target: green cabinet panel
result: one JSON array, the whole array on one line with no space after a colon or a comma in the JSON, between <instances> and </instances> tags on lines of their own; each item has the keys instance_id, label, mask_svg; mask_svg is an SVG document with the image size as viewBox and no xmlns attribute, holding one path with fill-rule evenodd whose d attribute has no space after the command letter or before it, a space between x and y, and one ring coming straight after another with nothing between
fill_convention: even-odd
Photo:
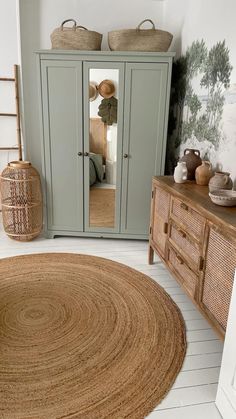
<instances>
[{"instance_id":1,"label":"green cabinet panel","mask_svg":"<svg viewBox=\"0 0 236 419\"><path fill-rule=\"evenodd\" d=\"M166 97L168 76L168 65L157 63L127 63L126 68L124 117L123 160L122 187L121 222L121 232L128 234L148 234L149 226L152 176L162 174L163 160L165 152Z\"/></svg>"},{"instance_id":2,"label":"green cabinet panel","mask_svg":"<svg viewBox=\"0 0 236 419\"><path fill-rule=\"evenodd\" d=\"M78 156L78 152L83 150L82 137L83 128L82 123L82 63L77 61L71 62L46 61L42 63L42 93L43 115L44 141L44 151L46 186L47 226L48 230L56 229L70 231L83 231L83 159Z\"/></svg>"}]
</instances>

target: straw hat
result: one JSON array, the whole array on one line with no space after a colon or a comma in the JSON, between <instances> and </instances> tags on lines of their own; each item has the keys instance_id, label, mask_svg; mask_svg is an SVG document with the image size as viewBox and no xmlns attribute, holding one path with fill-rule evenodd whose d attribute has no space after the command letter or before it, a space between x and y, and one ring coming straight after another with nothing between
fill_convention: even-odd
<instances>
[{"instance_id":1,"label":"straw hat","mask_svg":"<svg viewBox=\"0 0 236 419\"><path fill-rule=\"evenodd\" d=\"M97 86L96 84L91 82L89 85L89 98L90 102L95 100L97 98L98 94Z\"/></svg>"},{"instance_id":2,"label":"straw hat","mask_svg":"<svg viewBox=\"0 0 236 419\"><path fill-rule=\"evenodd\" d=\"M106 80L108 79L104 80L99 84L98 89L99 94L104 98L111 98L115 93L115 87L114 83L110 80Z\"/></svg>"}]
</instances>

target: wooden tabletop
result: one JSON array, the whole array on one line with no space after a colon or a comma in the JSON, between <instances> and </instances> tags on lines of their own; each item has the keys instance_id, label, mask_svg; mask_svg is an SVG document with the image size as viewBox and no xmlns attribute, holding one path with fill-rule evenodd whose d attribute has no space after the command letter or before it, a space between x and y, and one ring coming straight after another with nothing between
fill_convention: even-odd
<instances>
[{"instance_id":1,"label":"wooden tabletop","mask_svg":"<svg viewBox=\"0 0 236 419\"><path fill-rule=\"evenodd\" d=\"M218 221L221 224L225 224L236 233L236 207L225 207L214 204L211 200L209 196L209 191L208 186L201 186L196 184L195 181L188 181L185 183L179 184L174 182L173 176L159 176L153 178L171 193L180 198L184 198L190 204L194 207L201 212L203 212L205 216L214 222Z\"/></svg>"}]
</instances>

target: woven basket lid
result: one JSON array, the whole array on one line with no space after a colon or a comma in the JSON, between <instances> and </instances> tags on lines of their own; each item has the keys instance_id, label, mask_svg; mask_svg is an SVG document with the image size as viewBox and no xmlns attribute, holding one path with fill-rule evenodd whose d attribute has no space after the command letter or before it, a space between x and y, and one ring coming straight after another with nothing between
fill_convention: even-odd
<instances>
[{"instance_id":1,"label":"woven basket lid","mask_svg":"<svg viewBox=\"0 0 236 419\"><path fill-rule=\"evenodd\" d=\"M89 98L90 102L95 100L97 98L98 94L97 85L95 83L91 82L90 81L89 88Z\"/></svg>"},{"instance_id":2,"label":"woven basket lid","mask_svg":"<svg viewBox=\"0 0 236 419\"><path fill-rule=\"evenodd\" d=\"M8 167L13 168L21 169L32 168L31 163L28 161L12 161L8 163Z\"/></svg>"},{"instance_id":3,"label":"woven basket lid","mask_svg":"<svg viewBox=\"0 0 236 419\"><path fill-rule=\"evenodd\" d=\"M115 93L115 87L114 83L110 80L108 80L106 79L101 82L98 87L98 91L101 96L105 98L111 98Z\"/></svg>"}]
</instances>

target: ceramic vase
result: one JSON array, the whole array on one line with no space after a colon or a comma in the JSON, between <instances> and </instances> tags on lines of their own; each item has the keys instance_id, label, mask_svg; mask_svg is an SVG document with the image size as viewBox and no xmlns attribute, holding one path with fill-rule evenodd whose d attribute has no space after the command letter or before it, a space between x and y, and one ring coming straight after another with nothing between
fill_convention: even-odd
<instances>
[{"instance_id":1,"label":"ceramic vase","mask_svg":"<svg viewBox=\"0 0 236 419\"><path fill-rule=\"evenodd\" d=\"M185 162L178 162L176 168L175 166L174 175L174 181L177 183L182 183L186 182L187 178L187 167Z\"/></svg>"},{"instance_id":2,"label":"ceramic vase","mask_svg":"<svg viewBox=\"0 0 236 419\"><path fill-rule=\"evenodd\" d=\"M202 161L200 157L200 152L199 150L191 149L185 149L184 152L184 156L179 160L182 162L186 162L187 170L187 179L190 180L194 180L195 178L195 171L198 166L201 165Z\"/></svg>"},{"instance_id":3,"label":"ceramic vase","mask_svg":"<svg viewBox=\"0 0 236 419\"><path fill-rule=\"evenodd\" d=\"M212 176L213 176L212 167L211 163L208 161L202 161L202 165L201 165L196 168L195 175L196 183L199 185L205 186L208 185L209 182Z\"/></svg>"},{"instance_id":4,"label":"ceramic vase","mask_svg":"<svg viewBox=\"0 0 236 419\"><path fill-rule=\"evenodd\" d=\"M214 176L210 179L209 184L209 191L212 192L216 190L222 189L231 190L233 186L233 183L229 173L227 172L216 172Z\"/></svg>"}]
</instances>

